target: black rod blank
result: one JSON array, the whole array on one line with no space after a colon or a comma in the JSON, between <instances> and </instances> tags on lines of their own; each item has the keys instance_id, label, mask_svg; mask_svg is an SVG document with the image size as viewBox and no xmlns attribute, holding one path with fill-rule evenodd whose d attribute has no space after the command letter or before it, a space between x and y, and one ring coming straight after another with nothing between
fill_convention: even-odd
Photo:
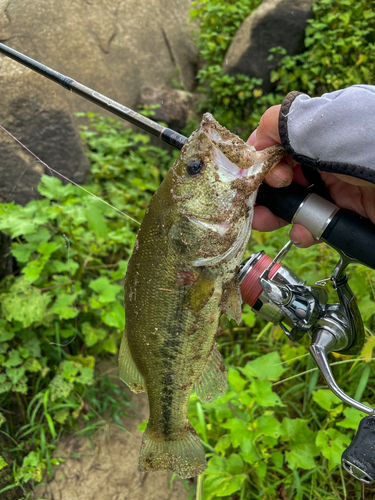
<instances>
[{"instance_id":1,"label":"black rod blank","mask_svg":"<svg viewBox=\"0 0 375 500\"><path fill-rule=\"evenodd\" d=\"M168 144L178 149L181 149L188 139L184 136L168 128L164 127L144 116L84 85L48 67L1 43L0 44L0 52L36 72L69 90L100 106L108 111L154 135Z\"/></svg>"}]
</instances>

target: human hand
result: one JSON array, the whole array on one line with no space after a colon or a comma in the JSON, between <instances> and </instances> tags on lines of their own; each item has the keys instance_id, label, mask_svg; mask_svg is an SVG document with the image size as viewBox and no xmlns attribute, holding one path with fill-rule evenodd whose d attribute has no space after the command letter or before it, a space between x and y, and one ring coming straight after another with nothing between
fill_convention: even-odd
<instances>
[{"instance_id":1,"label":"human hand","mask_svg":"<svg viewBox=\"0 0 375 500\"><path fill-rule=\"evenodd\" d=\"M375 224L375 185L366 181L345 175L319 172L335 203L341 208L349 209L369 219ZM281 105L269 107L261 118L258 128L252 133L247 142L252 145L258 150L262 150L270 146L281 143L278 126L279 116ZM309 183L304 176L300 165L287 156L273 168L265 178L265 182L272 187L278 188L287 186L293 181L307 187ZM259 231L273 231L289 223L271 213L266 207L257 205L254 212L253 227ZM290 232L290 239L297 247L306 248L317 242L308 230L300 225L294 224Z\"/></svg>"}]
</instances>

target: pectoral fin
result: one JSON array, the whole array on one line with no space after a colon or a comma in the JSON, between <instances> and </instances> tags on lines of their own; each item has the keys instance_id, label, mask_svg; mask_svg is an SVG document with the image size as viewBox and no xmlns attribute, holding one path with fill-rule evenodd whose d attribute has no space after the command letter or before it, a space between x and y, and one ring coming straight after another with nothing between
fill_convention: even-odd
<instances>
[{"instance_id":1,"label":"pectoral fin","mask_svg":"<svg viewBox=\"0 0 375 500\"><path fill-rule=\"evenodd\" d=\"M242 298L238 281L236 276L223 291L221 302L221 309L223 314L226 315L229 320L234 319L237 323L239 325L241 321L242 313Z\"/></svg>"},{"instance_id":2,"label":"pectoral fin","mask_svg":"<svg viewBox=\"0 0 375 500\"><path fill-rule=\"evenodd\" d=\"M211 274L210 270L206 270L202 271L197 279L194 283L190 288L186 295L184 302L184 306L196 312L200 311L206 304L211 297L214 292L215 287L215 283L216 277Z\"/></svg>"},{"instance_id":3,"label":"pectoral fin","mask_svg":"<svg viewBox=\"0 0 375 500\"><path fill-rule=\"evenodd\" d=\"M227 375L225 366L216 344L214 345L201 376L200 380L195 384L195 388L198 398L203 402L210 402L215 400L222 396L227 391Z\"/></svg>"},{"instance_id":4,"label":"pectoral fin","mask_svg":"<svg viewBox=\"0 0 375 500\"><path fill-rule=\"evenodd\" d=\"M122 338L120 350L118 364L119 362L119 376L122 381L135 393L146 392L146 386L145 381L143 377L139 371L132 357L129 346L126 331L125 331Z\"/></svg>"}]
</instances>

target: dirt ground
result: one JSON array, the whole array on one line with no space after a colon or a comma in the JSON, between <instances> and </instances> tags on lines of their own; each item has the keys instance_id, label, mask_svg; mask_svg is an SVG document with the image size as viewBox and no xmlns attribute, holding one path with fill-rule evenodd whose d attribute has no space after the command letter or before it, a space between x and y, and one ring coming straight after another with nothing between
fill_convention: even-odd
<instances>
[{"instance_id":1,"label":"dirt ground","mask_svg":"<svg viewBox=\"0 0 375 500\"><path fill-rule=\"evenodd\" d=\"M149 473L143 474L138 471L138 457L142 434L136 427L148 417L148 403L146 394L131 394L130 399L136 406L133 410L134 416L123 420L123 425L130 432L126 433L112 424L90 440L86 438L75 435L63 438L54 454L57 457L64 458L66 462L56 467L54 479L47 484L42 484L37 487L34 493L34 499L59 500L188 500L189 493L181 481L177 478L171 483L171 474L165 473Z\"/></svg>"}]
</instances>

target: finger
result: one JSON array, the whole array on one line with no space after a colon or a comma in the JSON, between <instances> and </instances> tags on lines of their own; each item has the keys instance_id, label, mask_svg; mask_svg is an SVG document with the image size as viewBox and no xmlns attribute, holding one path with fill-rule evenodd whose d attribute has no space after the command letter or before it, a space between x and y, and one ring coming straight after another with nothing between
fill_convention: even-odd
<instances>
[{"instance_id":1,"label":"finger","mask_svg":"<svg viewBox=\"0 0 375 500\"><path fill-rule=\"evenodd\" d=\"M273 145L281 143L279 132L279 128L278 124L281 105L271 106L273 107L268 108L261 118L258 128L256 132L255 141L253 145L257 150L261 150Z\"/></svg>"},{"instance_id":2,"label":"finger","mask_svg":"<svg viewBox=\"0 0 375 500\"><path fill-rule=\"evenodd\" d=\"M374 184L368 181L363 180L358 178L347 175L341 174L332 174L334 175L341 180L342 180L352 185L362 187L374 187Z\"/></svg>"},{"instance_id":3,"label":"finger","mask_svg":"<svg viewBox=\"0 0 375 500\"><path fill-rule=\"evenodd\" d=\"M283 227L288 224L286 221L276 216L267 208L265 206L257 205L254 210L254 215L252 227L256 230L263 232L269 232Z\"/></svg>"},{"instance_id":4,"label":"finger","mask_svg":"<svg viewBox=\"0 0 375 500\"><path fill-rule=\"evenodd\" d=\"M256 140L257 129L255 129L251 134L247 141L248 144L252 146L254 146L254 144Z\"/></svg>"},{"instance_id":5,"label":"finger","mask_svg":"<svg viewBox=\"0 0 375 500\"><path fill-rule=\"evenodd\" d=\"M274 168L272 168L265 178L265 181L269 186L277 188L288 186L292 182L293 178L293 170L291 166L286 163L282 161L277 164Z\"/></svg>"},{"instance_id":6,"label":"finger","mask_svg":"<svg viewBox=\"0 0 375 500\"><path fill-rule=\"evenodd\" d=\"M318 242L312 235L304 226L298 224L294 224L289 234L290 239L294 245L300 248L306 248L318 243Z\"/></svg>"}]
</instances>

